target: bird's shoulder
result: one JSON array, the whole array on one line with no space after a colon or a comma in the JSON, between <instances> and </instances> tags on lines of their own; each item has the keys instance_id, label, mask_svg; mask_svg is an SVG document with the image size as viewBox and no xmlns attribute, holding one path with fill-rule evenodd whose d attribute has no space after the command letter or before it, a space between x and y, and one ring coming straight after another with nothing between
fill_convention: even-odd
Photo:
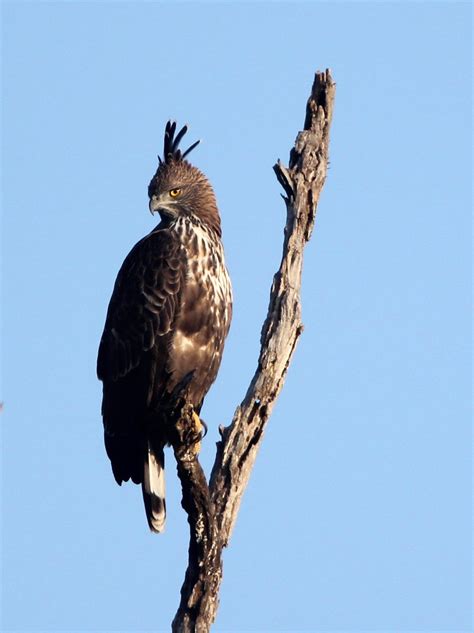
<instances>
[{"instance_id":1,"label":"bird's shoulder","mask_svg":"<svg viewBox=\"0 0 474 633\"><path fill-rule=\"evenodd\" d=\"M162 266L170 266L174 267L185 262L185 252L178 235L170 227L160 228L159 224L158 227L137 242L125 258L117 276L117 281L118 285L129 277L134 276L146 275L147 271L160 268Z\"/></svg>"}]
</instances>

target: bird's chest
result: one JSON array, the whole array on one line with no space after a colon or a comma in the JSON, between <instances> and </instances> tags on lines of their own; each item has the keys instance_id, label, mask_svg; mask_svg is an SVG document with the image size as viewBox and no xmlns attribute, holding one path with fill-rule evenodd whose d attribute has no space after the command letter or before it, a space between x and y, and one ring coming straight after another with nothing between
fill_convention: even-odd
<instances>
[{"instance_id":1,"label":"bird's chest","mask_svg":"<svg viewBox=\"0 0 474 633\"><path fill-rule=\"evenodd\" d=\"M193 226L183 230L181 241L187 253L187 276L181 299L181 303L172 344L174 355L180 358L182 369L179 373L185 373L199 367L207 367L215 358L216 354L220 357L225 338L230 324L232 301L231 285L225 264L223 249L220 240L210 234L204 227Z\"/></svg>"}]
</instances>

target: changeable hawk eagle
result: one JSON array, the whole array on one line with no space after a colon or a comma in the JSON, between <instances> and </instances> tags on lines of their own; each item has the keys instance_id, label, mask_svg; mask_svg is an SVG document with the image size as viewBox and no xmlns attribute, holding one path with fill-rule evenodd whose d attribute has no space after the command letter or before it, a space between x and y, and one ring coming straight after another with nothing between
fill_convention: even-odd
<instances>
[{"instance_id":1,"label":"changeable hawk eagle","mask_svg":"<svg viewBox=\"0 0 474 633\"><path fill-rule=\"evenodd\" d=\"M155 532L163 532L166 513L164 483L164 447L168 442L162 411L181 382L188 380L187 400L198 414L205 396L217 375L232 314L232 293L221 241L221 222L213 189L204 174L184 159L198 142L182 154L179 144L187 130L185 125L175 137L176 123L168 122L165 129L164 154L148 188L150 212L160 214L161 222L131 250L119 271L109 305L98 354L97 373L103 384L102 412L105 435L105 446L117 484L130 480L141 485L149 528Z\"/></svg>"}]
</instances>

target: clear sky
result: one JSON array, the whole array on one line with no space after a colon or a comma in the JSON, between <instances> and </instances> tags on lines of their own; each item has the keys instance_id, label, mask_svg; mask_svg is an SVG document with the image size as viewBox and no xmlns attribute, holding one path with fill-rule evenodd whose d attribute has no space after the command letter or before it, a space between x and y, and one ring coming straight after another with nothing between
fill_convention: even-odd
<instances>
[{"instance_id":1,"label":"clear sky","mask_svg":"<svg viewBox=\"0 0 474 633\"><path fill-rule=\"evenodd\" d=\"M222 369L202 412L210 430L203 451L204 466L211 469L218 424L228 424L254 372L272 276L281 254L284 207L271 167L278 157L285 161L302 122L314 71L330 67L337 83L337 101L331 139L331 165L305 261L303 292L304 330L281 397L269 424L224 563L224 579L216 631L470 631L470 217L471 127L470 4L453 2L344 3L24 2L3 2L3 213L2 217L3 315L3 625L5 631L166 631L177 607L187 556L187 530L171 453L167 458L168 526L163 537L148 533L139 487L115 484L103 447L100 413L101 387L95 376L96 352L115 276L130 247L156 224L147 209L147 186L156 166L166 119L190 123L189 140L204 139L191 158L213 182L222 214L226 252L235 292L235 314Z\"/></svg>"}]
</instances>

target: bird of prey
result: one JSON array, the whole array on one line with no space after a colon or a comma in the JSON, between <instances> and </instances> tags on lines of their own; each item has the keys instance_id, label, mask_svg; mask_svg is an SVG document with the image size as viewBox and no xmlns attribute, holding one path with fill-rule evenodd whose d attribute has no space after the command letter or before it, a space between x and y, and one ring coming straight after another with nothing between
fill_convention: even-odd
<instances>
[{"instance_id":1,"label":"bird of prey","mask_svg":"<svg viewBox=\"0 0 474 633\"><path fill-rule=\"evenodd\" d=\"M178 147L187 130L186 125L176 134L176 122L168 122L165 129L163 156L148 188L150 213L159 213L161 221L151 232L137 243L125 259L116 279L98 352L97 373L103 384L102 414L106 449L117 484L130 480L141 485L148 523L153 532L163 532L166 513L164 483L164 448L169 442L163 418L163 410L182 381L187 383L187 401L198 415L205 396L217 375L232 314L232 291L221 240L221 223L213 188L204 174L184 159L199 141L183 152Z\"/></svg>"}]
</instances>

